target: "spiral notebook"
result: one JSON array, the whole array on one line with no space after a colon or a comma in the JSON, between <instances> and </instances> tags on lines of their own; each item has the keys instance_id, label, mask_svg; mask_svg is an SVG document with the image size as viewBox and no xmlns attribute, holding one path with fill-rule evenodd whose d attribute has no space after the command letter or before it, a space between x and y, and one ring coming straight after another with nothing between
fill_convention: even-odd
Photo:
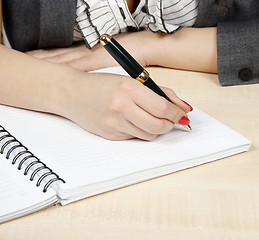
<instances>
[{"instance_id":1,"label":"spiral notebook","mask_svg":"<svg viewBox=\"0 0 259 240\"><path fill-rule=\"evenodd\" d=\"M143 141L136 139L121 141L110 141L87 132L70 121L59 116L31 111L0 105L0 222L7 221L42 209L58 202L63 205L84 198L144 181L209 162L248 150L251 144L249 140L196 108L189 115L193 131L190 132L179 126L170 132L151 141Z\"/></svg>"}]
</instances>

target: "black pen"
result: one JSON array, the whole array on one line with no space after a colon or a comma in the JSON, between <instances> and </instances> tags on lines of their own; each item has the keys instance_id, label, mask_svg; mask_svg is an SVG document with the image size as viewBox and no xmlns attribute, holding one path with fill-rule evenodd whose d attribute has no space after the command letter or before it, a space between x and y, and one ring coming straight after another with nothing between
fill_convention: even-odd
<instances>
[{"instance_id":1,"label":"black pen","mask_svg":"<svg viewBox=\"0 0 259 240\"><path fill-rule=\"evenodd\" d=\"M124 69L131 77L139 81L159 95L163 97L169 101L174 104L166 94L159 87L150 77L148 72L126 51L116 40L109 35L107 34L103 34L100 38L100 42L104 47L111 55ZM190 125L183 125L186 129L191 130L191 129Z\"/></svg>"}]
</instances>

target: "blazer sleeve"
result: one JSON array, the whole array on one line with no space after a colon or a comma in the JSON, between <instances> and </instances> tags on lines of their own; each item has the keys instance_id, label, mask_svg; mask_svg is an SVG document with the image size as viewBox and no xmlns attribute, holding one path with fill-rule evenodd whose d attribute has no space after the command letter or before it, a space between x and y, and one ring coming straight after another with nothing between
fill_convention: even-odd
<instances>
[{"instance_id":1,"label":"blazer sleeve","mask_svg":"<svg viewBox=\"0 0 259 240\"><path fill-rule=\"evenodd\" d=\"M248 84L259 83L259 19L256 19L248 21L227 21L219 22L217 26L217 47L218 69L218 74L220 83L224 86L233 85L239 85Z\"/></svg>"},{"instance_id":2,"label":"blazer sleeve","mask_svg":"<svg viewBox=\"0 0 259 240\"><path fill-rule=\"evenodd\" d=\"M40 48L55 47L64 47L71 46L73 42L73 31L75 23L76 0L23 0L2 0L3 18L4 25L8 39L12 47L13 48L20 51L26 51Z\"/></svg>"}]
</instances>

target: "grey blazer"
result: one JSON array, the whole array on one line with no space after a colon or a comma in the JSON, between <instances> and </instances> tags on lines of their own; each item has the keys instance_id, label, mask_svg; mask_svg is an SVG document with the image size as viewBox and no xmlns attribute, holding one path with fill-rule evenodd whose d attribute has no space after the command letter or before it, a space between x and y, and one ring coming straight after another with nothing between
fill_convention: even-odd
<instances>
[{"instance_id":1,"label":"grey blazer","mask_svg":"<svg viewBox=\"0 0 259 240\"><path fill-rule=\"evenodd\" d=\"M73 31L75 23L76 5L76 0L6 0L2 0L3 16L4 25L7 36L12 48L21 51L26 51L34 49L52 47L66 47L72 45L73 35Z\"/></svg>"},{"instance_id":2,"label":"grey blazer","mask_svg":"<svg viewBox=\"0 0 259 240\"><path fill-rule=\"evenodd\" d=\"M216 4L216 0L198 0L199 4L198 15L194 27L212 27L217 26L217 48L218 70L219 80L222 85L235 85L259 83L259 0L220 0L221 4ZM62 0L62 4L60 4L61 0L3 0L3 15L6 32L12 47L20 51L25 51L38 48L57 47L67 47L72 45L73 37L73 29L75 22L75 18L76 0Z\"/></svg>"},{"instance_id":3,"label":"grey blazer","mask_svg":"<svg viewBox=\"0 0 259 240\"><path fill-rule=\"evenodd\" d=\"M227 0L217 1L224 3L221 5L217 5L214 0L199 0L199 13L194 27L206 27L217 26L217 48L218 70L219 80L222 85L236 85L258 83L259 81L259 0ZM228 7L223 6L224 4Z\"/></svg>"}]
</instances>

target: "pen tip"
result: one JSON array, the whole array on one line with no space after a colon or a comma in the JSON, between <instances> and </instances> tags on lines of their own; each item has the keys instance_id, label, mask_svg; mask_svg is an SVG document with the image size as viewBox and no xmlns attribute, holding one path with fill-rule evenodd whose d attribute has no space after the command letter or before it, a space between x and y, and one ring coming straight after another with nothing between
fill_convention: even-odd
<instances>
[{"instance_id":1,"label":"pen tip","mask_svg":"<svg viewBox=\"0 0 259 240\"><path fill-rule=\"evenodd\" d=\"M184 125L184 126L187 130L191 131L192 129L190 125Z\"/></svg>"}]
</instances>

